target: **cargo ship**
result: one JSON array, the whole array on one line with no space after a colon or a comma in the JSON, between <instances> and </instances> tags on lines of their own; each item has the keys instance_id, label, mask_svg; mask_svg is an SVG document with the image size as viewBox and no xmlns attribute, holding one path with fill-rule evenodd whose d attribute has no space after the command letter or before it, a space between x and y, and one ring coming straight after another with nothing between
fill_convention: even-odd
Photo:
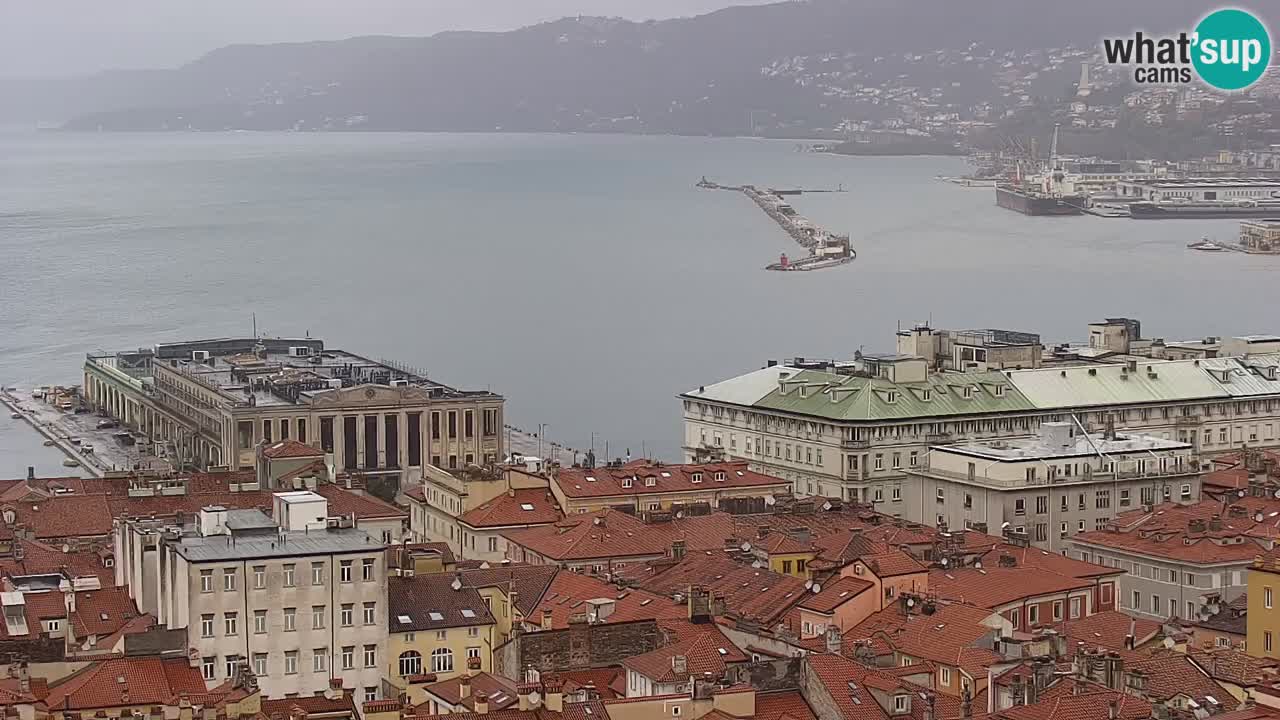
<instances>
[{"instance_id":1,"label":"cargo ship","mask_svg":"<svg viewBox=\"0 0 1280 720\"><path fill-rule=\"evenodd\" d=\"M1085 200L1084 195L1058 195L1046 193L1031 188L1006 185L996 185L996 202L998 206L1019 212L1026 215L1051 216L1080 215L1083 211Z\"/></svg>"},{"instance_id":2,"label":"cargo ship","mask_svg":"<svg viewBox=\"0 0 1280 720\"><path fill-rule=\"evenodd\" d=\"M1218 201L1166 202L1133 202L1129 204L1130 217L1137 219L1205 219L1228 218L1269 217L1280 217L1280 200L1261 200L1242 202Z\"/></svg>"}]
</instances>

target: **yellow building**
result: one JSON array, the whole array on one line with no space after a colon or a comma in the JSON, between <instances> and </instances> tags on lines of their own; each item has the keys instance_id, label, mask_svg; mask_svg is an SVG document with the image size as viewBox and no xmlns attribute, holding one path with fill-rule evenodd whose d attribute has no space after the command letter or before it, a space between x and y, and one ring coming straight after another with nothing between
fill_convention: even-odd
<instances>
[{"instance_id":1,"label":"yellow building","mask_svg":"<svg viewBox=\"0 0 1280 720\"><path fill-rule=\"evenodd\" d=\"M488 589L488 598L478 589L465 583L459 574L439 573L388 578L389 611L388 664L387 678L400 690L406 689L412 677L432 673L439 681L466 672L469 660L478 659L478 670L487 672L491 667L492 648L501 642L498 632L498 621L490 607L492 603L500 614L505 614L505 599L497 589ZM509 632L510 618L505 622Z\"/></svg>"},{"instance_id":2,"label":"yellow building","mask_svg":"<svg viewBox=\"0 0 1280 720\"><path fill-rule=\"evenodd\" d=\"M1257 657L1280 658L1280 605L1276 604L1280 597L1280 558L1258 556L1248 571L1247 584L1248 608L1246 615L1247 623L1247 635L1246 648L1248 653Z\"/></svg>"},{"instance_id":3,"label":"yellow building","mask_svg":"<svg viewBox=\"0 0 1280 720\"><path fill-rule=\"evenodd\" d=\"M550 489L565 514L589 513L608 508L628 507L637 512L675 512L702 504L716 510L725 501L757 505L759 511L765 510L767 498L791 493L792 487L790 481L749 470L746 461L697 464L669 465L653 461L644 460L593 468L560 468L552 470Z\"/></svg>"}]
</instances>

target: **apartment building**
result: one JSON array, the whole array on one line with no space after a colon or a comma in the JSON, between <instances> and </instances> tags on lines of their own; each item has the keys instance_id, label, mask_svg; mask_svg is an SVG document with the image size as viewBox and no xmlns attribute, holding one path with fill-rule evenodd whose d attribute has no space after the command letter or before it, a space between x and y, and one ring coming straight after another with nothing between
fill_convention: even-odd
<instances>
[{"instance_id":1,"label":"apartment building","mask_svg":"<svg viewBox=\"0 0 1280 720\"><path fill-rule=\"evenodd\" d=\"M1246 612L1247 650L1251 655L1264 658L1280 658L1280 612L1277 608L1277 598L1280 593L1280 563L1275 556L1258 556L1247 568L1247 608Z\"/></svg>"},{"instance_id":2,"label":"apartment building","mask_svg":"<svg viewBox=\"0 0 1280 720\"><path fill-rule=\"evenodd\" d=\"M791 480L798 495L818 495L870 502L879 494L890 502L918 502L907 471L920 465L931 447L955 442L1033 436L1045 422L1072 422L1092 433L1108 428L1186 443L1199 455L1212 455L1248 446L1280 447L1280 353L1172 361L1118 355L1105 348L1094 354L1103 361L1027 369L931 371L928 359L909 355L863 358L854 361L774 365L681 394L686 461L746 460L754 471ZM1112 342L1104 332L1096 342Z\"/></svg>"},{"instance_id":3,"label":"apartment building","mask_svg":"<svg viewBox=\"0 0 1280 720\"><path fill-rule=\"evenodd\" d=\"M918 481L918 504L886 502L882 496L872 499L914 521L953 528L972 528L995 532L1010 530L1036 547L1061 552L1070 536L1088 530L1102 530L1114 515L1136 508L1163 502L1191 503L1200 499L1200 467L1190 444L1141 434L1081 433L1073 422L1043 423L1037 436L1004 440L980 440L933 447L908 473Z\"/></svg>"},{"instance_id":4,"label":"apartment building","mask_svg":"<svg viewBox=\"0 0 1280 720\"><path fill-rule=\"evenodd\" d=\"M1248 496L1224 502L1212 499L1189 505L1166 503L1138 509L1114 517L1104 529L1079 533L1068 540L1069 556L1127 571L1116 578L1120 608L1133 615L1162 621L1171 617L1194 621L1211 617L1246 590L1246 573L1255 556L1271 551L1276 514L1280 512L1280 499Z\"/></svg>"},{"instance_id":5,"label":"apartment building","mask_svg":"<svg viewBox=\"0 0 1280 720\"><path fill-rule=\"evenodd\" d=\"M200 658L200 673L212 686L234 677L237 665L247 660L267 697L307 696L327 690L331 678L340 678L345 687L359 688L362 699L378 699L386 665L387 631L387 583L382 542L352 525L349 518L330 518L326 498L310 491L277 492L272 499L274 520L259 510L228 510L221 506L206 506L190 522L179 525L150 520L124 520L117 524L117 546L125 549L117 565L118 580L141 607L153 608L157 623L168 629L185 629L191 654Z\"/></svg>"},{"instance_id":6,"label":"apartment building","mask_svg":"<svg viewBox=\"0 0 1280 720\"><path fill-rule=\"evenodd\" d=\"M402 473L417 479L424 464L455 468L477 462L492 462L502 457L503 398L491 392L459 390L429 379L425 372L395 363L372 360L346 351L330 349L320 339L236 338L159 344L150 349L88 354L84 367L84 394L94 409L105 411L125 426L148 436L173 460L197 466L253 467L256 446L293 438L323 450L339 470L398 476Z\"/></svg>"},{"instance_id":7,"label":"apartment building","mask_svg":"<svg viewBox=\"0 0 1280 720\"><path fill-rule=\"evenodd\" d=\"M505 556L505 543L495 528L510 514L522 516L513 518L513 527L540 524L554 519L551 515L558 512L553 499L548 499L548 480L530 467L472 465L452 470L431 466L424 467L422 482L405 489L403 498L410 508L410 530L415 542L446 542L458 558L478 558L497 562ZM501 499L519 493L522 499L513 507L524 512L510 513L509 502ZM533 505L527 512L522 509L527 505Z\"/></svg>"},{"instance_id":8,"label":"apartment building","mask_svg":"<svg viewBox=\"0 0 1280 720\"><path fill-rule=\"evenodd\" d=\"M390 611L387 619L389 642L387 678L398 688L406 689L412 677L428 673L440 680L450 679L467 671L470 662L477 664L476 670L487 672L491 669L491 651L497 640L495 631L497 622L490 609L494 595L485 596L479 589L464 582L461 575L439 574L416 575L391 578L388 586Z\"/></svg>"}]
</instances>

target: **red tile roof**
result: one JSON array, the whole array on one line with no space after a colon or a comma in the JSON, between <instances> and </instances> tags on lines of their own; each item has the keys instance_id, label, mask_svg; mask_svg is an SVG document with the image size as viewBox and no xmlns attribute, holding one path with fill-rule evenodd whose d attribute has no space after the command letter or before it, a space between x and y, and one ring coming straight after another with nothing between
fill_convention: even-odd
<instances>
[{"instance_id":1,"label":"red tile roof","mask_svg":"<svg viewBox=\"0 0 1280 720\"><path fill-rule=\"evenodd\" d=\"M1154 638L1160 631L1161 627L1160 623L1152 620L1135 618L1119 611L1112 610L1100 612L1080 619L1064 621L1051 626L1069 639L1069 645L1083 643L1090 649L1100 647L1113 651L1124 651L1126 638L1132 631L1136 646L1140 646Z\"/></svg>"},{"instance_id":2,"label":"red tile roof","mask_svg":"<svg viewBox=\"0 0 1280 720\"><path fill-rule=\"evenodd\" d=\"M929 591L937 597L995 610L1024 600L1062 594L1074 590L1083 590L1092 587L1092 581L1072 578L1045 570L1028 567L966 567L960 568L930 570L929 576Z\"/></svg>"},{"instance_id":3,"label":"red tile roof","mask_svg":"<svg viewBox=\"0 0 1280 720\"><path fill-rule=\"evenodd\" d=\"M1167 503L1157 506L1150 513L1139 510L1115 516L1106 530L1084 532L1073 536L1072 542L1194 564L1243 563L1268 550L1272 540L1280 539L1280 499L1247 496L1233 501L1223 514L1223 502L1208 500L1189 505Z\"/></svg>"},{"instance_id":4,"label":"red tile roof","mask_svg":"<svg viewBox=\"0 0 1280 720\"><path fill-rule=\"evenodd\" d=\"M687 617L688 612L685 604L675 604L670 597L666 597L636 588L620 590L615 586L598 579L567 570L560 570L541 596L536 607L526 618L526 622L541 626L544 612L550 610L553 628L560 629L568 627L570 615L587 611L587 600L604 599L613 601L613 610L604 622L617 623L649 618L656 619L679 618Z\"/></svg>"},{"instance_id":5,"label":"red tile roof","mask_svg":"<svg viewBox=\"0 0 1280 720\"><path fill-rule=\"evenodd\" d=\"M127 624L141 615L130 598L126 589L122 587L108 587L97 590L74 593L75 609L71 616L71 626L77 638L84 638L90 635L104 636L116 633Z\"/></svg>"},{"instance_id":6,"label":"red tile roof","mask_svg":"<svg viewBox=\"0 0 1280 720\"><path fill-rule=\"evenodd\" d=\"M791 690L778 692L757 692L755 700L755 713L754 720L819 720L798 690Z\"/></svg>"},{"instance_id":7,"label":"red tile roof","mask_svg":"<svg viewBox=\"0 0 1280 720\"><path fill-rule=\"evenodd\" d=\"M820 585L818 594L809 593L798 603L799 607L821 613L831 613L845 603L853 600L862 593L867 591L874 587L873 583L853 577L840 577L833 581Z\"/></svg>"},{"instance_id":8,"label":"red tile roof","mask_svg":"<svg viewBox=\"0 0 1280 720\"><path fill-rule=\"evenodd\" d=\"M1117 711L1116 720L1145 720L1151 717L1152 705L1147 701L1124 692L1110 690L1092 691L1076 695L1064 689L1072 683L1065 680L1047 691L1045 696L1037 704L1016 706L996 713L993 717L1002 720L1076 720L1109 718L1109 707L1114 701Z\"/></svg>"},{"instance_id":9,"label":"red tile roof","mask_svg":"<svg viewBox=\"0 0 1280 720\"><path fill-rule=\"evenodd\" d=\"M925 614L915 607L908 613L900 602L895 602L846 632L843 637L845 654L852 654L859 641L870 640L917 660L925 660L970 671L975 663L996 662L991 651L976 647L977 641L993 631L992 611L968 605L940 602L935 604L933 614Z\"/></svg>"},{"instance_id":10,"label":"red tile roof","mask_svg":"<svg viewBox=\"0 0 1280 720\"><path fill-rule=\"evenodd\" d=\"M551 523L561 519L562 515L554 498L547 490L539 488L510 490L497 496L465 513L458 518L459 522L473 528L490 528L527 526Z\"/></svg>"},{"instance_id":11,"label":"red tile roof","mask_svg":"<svg viewBox=\"0 0 1280 720\"><path fill-rule=\"evenodd\" d=\"M1002 557L1005 562L1012 562L1014 567L1042 569L1072 578L1089 579L1124 574L1124 570L1070 558L1065 555L1031 547L1022 547L1001 543L993 548L980 558L985 567L1000 567Z\"/></svg>"},{"instance_id":12,"label":"red tile roof","mask_svg":"<svg viewBox=\"0 0 1280 720\"><path fill-rule=\"evenodd\" d=\"M293 439L279 441L262 449L262 456L272 459L282 459L324 457L324 451Z\"/></svg>"},{"instance_id":13,"label":"red tile roof","mask_svg":"<svg viewBox=\"0 0 1280 720\"><path fill-rule=\"evenodd\" d=\"M713 624L696 626L690 625L675 641L644 654L633 656L622 661L623 666L656 682L669 683L685 681L690 677L717 679L724 677L729 664L750 662L750 658L736 646ZM684 672L676 672L674 665L677 657L684 657L686 667Z\"/></svg>"},{"instance_id":14,"label":"red tile roof","mask_svg":"<svg viewBox=\"0 0 1280 720\"><path fill-rule=\"evenodd\" d=\"M314 490L328 500L328 511L330 515L344 515L354 513L358 520L367 519L408 518L407 512L370 494L358 494L337 485L322 483Z\"/></svg>"},{"instance_id":15,"label":"red tile roof","mask_svg":"<svg viewBox=\"0 0 1280 720\"><path fill-rule=\"evenodd\" d=\"M1280 661L1272 658L1259 658L1231 648L1214 648L1207 650L1191 647L1187 647L1187 654L1191 661L1213 679L1245 687L1267 680L1274 681L1280 670Z\"/></svg>"},{"instance_id":16,"label":"red tile roof","mask_svg":"<svg viewBox=\"0 0 1280 720\"><path fill-rule=\"evenodd\" d=\"M532 617L534 609L548 587L559 571L557 567L544 565L509 564L491 568L466 569L461 571L463 582L472 587L478 588L497 587L506 592L511 588L518 594L515 605L523 616Z\"/></svg>"},{"instance_id":17,"label":"red tile roof","mask_svg":"<svg viewBox=\"0 0 1280 720\"><path fill-rule=\"evenodd\" d=\"M671 465L641 461L630 463L621 467L571 468L558 470L553 480L567 498L593 498L662 493L687 493L701 490L711 494L718 490L730 488L758 488L762 495L771 490L782 492L791 488L790 481L752 471L745 461L703 464Z\"/></svg>"},{"instance_id":18,"label":"red tile roof","mask_svg":"<svg viewBox=\"0 0 1280 720\"><path fill-rule=\"evenodd\" d=\"M557 677L563 682L563 689L566 694L574 693L588 686L592 687L599 695L600 699L607 700L625 695L625 671L619 667L593 668L592 669L561 671L557 673Z\"/></svg>"},{"instance_id":19,"label":"red tile roof","mask_svg":"<svg viewBox=\"0 0 1280 720\"><path fill-rule=\"evenodd\" d=\"M490 711L505 709L518 703L517 687L515 682L503 677L480 671L470 678L471 686L468 697L463 698L461 692L461 676L425 685L422 689L451 705L461 705L470 710L474 710L474 701L477 694L483 693L488 696ZM418 706L425 709L427 703Z\"/></svg>"},{"instance_id":20,"label":"red tile roof","mask_svg":"<svg viewBox=\"0 0 1280 720\"><path fill-rule=\"evenodd\" d=\"M1125 664L1127 674L1139 669L1147 674L1146 686L1143 692L1146 697L1161 702L1181 696L1190 697L1203 705L1206 696L1211 696L1220 701L1229 696L1226 690L1203 671L1185 654L1161 648L1152 652L1147 659Z\"/></svg>"},{"instance_id":21,"label":"red tile roof","mask_svg":"<svg viewBox=\"0 0 1280 720\"><path fill-rule=\"evenodd\" d=\"M156 657L128 657L94 662L79 671L49 686L49 693L45 701L50 708L85 711L128 705L159 705L176 704L179 694L205 694L207 688L198 668L192 668L186 659L163 659Z\"/></svg>"},{"instance_id":22,"label":"red tile roof","mask_svg":"<svg viewBox=\"0 0 1280 720\"><path fill-rule=\"evenodd\" d=\"M711 554L695 553L687 556L680 563L663 568L660 573L638 580L638 587L665 597L671 597L676 593L687 593L691 586L698 586L724 599L727 614L731 617L757 622L767 626L777 622L808 594L804 580L739 563L720 552Z\"/></svg>"},{"instance_id":23,"label":"red tile roof","mask_svg":"<svg viewBox=\"0 0 1280 720\"><path fill-rule=\"evenodd\" d=\"M901 679L881 670L865 666L843 656L827 654L814 654L807 657L811 671L833 701L839 714L838 718L823 716L823 720L888 720L892 718L910 718L914 720L923 720L927 712L927 704L922 695L931 695L934 700L934 718L953 718L959 716L959 699L944 694L933 693L931 689ZM880 705L873 689L890 697L900 694L911 696L910 713L892 714L892 706L887 710Z\"/></svg>"},{"instance_id":24,"label":"red tile roof","mask_svg":"<svg viewBox=\"0 0 1280 720\"><path fill-rule=\"evenodd\" d=\"M350 717L359 720L360 716L351 691L345 691L341 697L336 699L330 699L323 696L303 696L291 698L261 699L261 714L269 718L275 713L281 713L287 718L293 716L292 709L298 708L304 711L309 715L322 714L330 715L348 713Z\"/></svg>"}]
</instances>

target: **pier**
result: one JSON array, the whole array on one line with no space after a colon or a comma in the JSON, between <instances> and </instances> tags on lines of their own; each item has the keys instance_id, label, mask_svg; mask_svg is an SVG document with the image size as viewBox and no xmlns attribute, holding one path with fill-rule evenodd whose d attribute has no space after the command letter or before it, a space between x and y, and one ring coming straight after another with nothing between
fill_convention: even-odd
<instances>
[{"instance_id":1,"label":"pier","mask_svg":"<svg viewBox=\"0 0 1280 720\"><path fill-rule=\"evenodd\" d=\"M809 253L806 257L793 260L783 253L779 262L766 266L767 270L788 271L800 271L820 269L848 263L856 257L856 252L852 249L849 236L835 234L799 215L783 197L818 192L845 192L843 186L833 189L810 189L802 188L780 189L760 189L753 185L732 186L719 184L703 177L695 186L702 189L736 191L747 196L791 237L793 241Z\"/></svg>"}]
</instances>

